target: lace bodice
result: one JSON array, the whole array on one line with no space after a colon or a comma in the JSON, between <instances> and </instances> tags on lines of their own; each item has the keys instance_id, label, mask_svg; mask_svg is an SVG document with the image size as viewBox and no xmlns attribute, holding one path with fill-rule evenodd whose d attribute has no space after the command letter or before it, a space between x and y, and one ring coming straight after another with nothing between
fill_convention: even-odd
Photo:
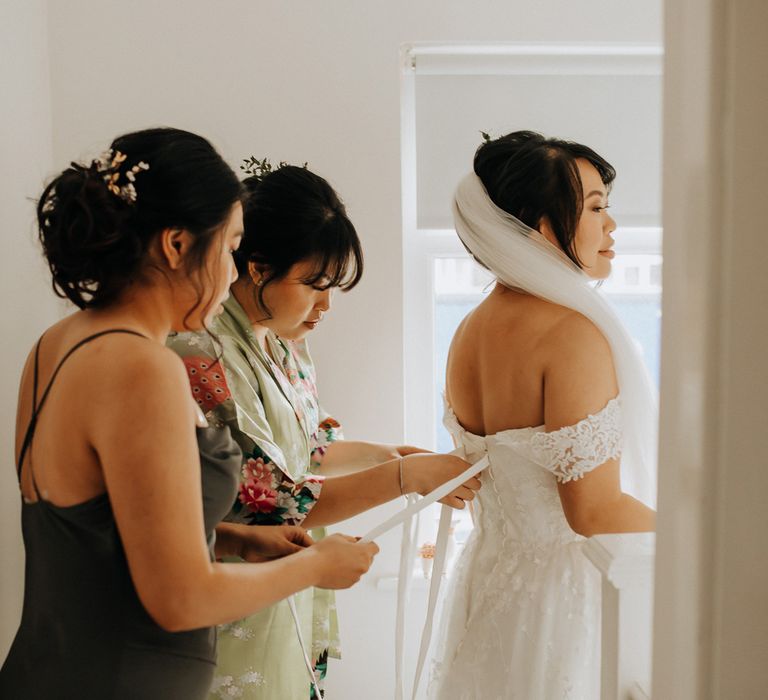
<instances>
[{"instance_id":1,"label":"lace bodice","mask_svg":"<svg viewBox=\"0 0 768 700\"><path fill-rule=\"evenodd\" d=\"M603 409L573 425L546 433L543 426L508 430L487 436L479 436L464 430L447 403L444 423L459 447L463 447L469 460L474 461L485 453L489 455L491 466L483 475L484 488L478 493L476 527L490 535L496 533L521 545L545 542L571 540L577 537L569 527L563 513L557 490L557 482L565 483L579 478L607 461L620 455L622 438L620 401L618 397L609 401Z\"/></svg>"}]
</instances>

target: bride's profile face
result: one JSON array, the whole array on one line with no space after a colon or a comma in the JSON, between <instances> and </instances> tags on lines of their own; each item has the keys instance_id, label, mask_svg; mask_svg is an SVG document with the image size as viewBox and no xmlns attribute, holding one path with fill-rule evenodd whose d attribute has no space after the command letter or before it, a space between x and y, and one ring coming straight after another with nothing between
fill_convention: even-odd
<instances>
[{"instance_id":1,"label":"bride's profile face","mask_svg":"<svg viewBox=\"0 0 768 700\"><path fill-rule=\"evenodd\" d=\"M611 271L611 261L615 255L612 248L615 242L611 235L616 230L616 222L608 213L608 192L596 168L589 161L579 158L576 162L582 183L584 198L581 216L577 227L574 241L576 254L581 262L584 272L594 279L599 280L607 278Z\"/></svg>"}]
</instances>

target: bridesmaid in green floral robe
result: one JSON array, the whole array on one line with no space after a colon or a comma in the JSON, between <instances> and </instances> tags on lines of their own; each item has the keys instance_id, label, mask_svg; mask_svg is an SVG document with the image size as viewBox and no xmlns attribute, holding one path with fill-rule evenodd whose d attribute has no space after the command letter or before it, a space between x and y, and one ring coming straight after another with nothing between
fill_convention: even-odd
<instances>
[{"instance_id":1,"label":"bridesmaid in green floral robe","mask_svg":"<svg viewBox=\"0 0 768 700\"><path fill-rule=\"evenodd\" d=\"M340 424L323 412L318 402L313 365L304 341L283 341L272 333L267 333L268 353L255 340L249 319L236 299L231 296L213 329L224 347L221 361L211 336L187 332L171 338L169 345L184 359L194 396L210 420L229 425L245 456L238 497L228 520L250 524L300 524L317 501L324 479L312 472L320 466L326 447L341 436ZM245 619L219 628L217 672L211 692L213 698L306 698L311 691L292 617L285 600L273 607ZM338 633L333 590L309 589L296 595L297 610L304 625L303 634L311 649L317 678L325 677L328 657L340 658ZM323 536L322 528L311 531L315 540Z\"/></svg>"},{"instance_id":2,"label":"bridesmaid in green floral robe","mask_svg":"<svg viewBox=\"0 0 768 700\"><path fill-rule=\"evenodd\" d=\"M304 339L329 309L334 289L350 290L361 278L363 261L358 236L335 192L325 180L303 168L285 166L266 174L258 173L244 181L250 196L244 207L245 234L234 258L240 275L210 334L182 334L170 338L169 345L184 359L195 398L212 422L228 425L244 454L238 498L227 520L254 525L287 523L309 527L337 522L409 492L426 493L467 468L465 461L446 455L414 454L419 449L340 440L340 425L323 412L318 401L313 366ZM288 605L284 601L249 618L220 628L217 670L210 699L301 700L314 697ZM329 657L339 658L339 644L333 592L311 588L296 595L297 610L321 689ZM459 500L470 498L479 484L475 479L469 488L462 486L444 501L459 506Z\"/></svg>"}]
</instances>

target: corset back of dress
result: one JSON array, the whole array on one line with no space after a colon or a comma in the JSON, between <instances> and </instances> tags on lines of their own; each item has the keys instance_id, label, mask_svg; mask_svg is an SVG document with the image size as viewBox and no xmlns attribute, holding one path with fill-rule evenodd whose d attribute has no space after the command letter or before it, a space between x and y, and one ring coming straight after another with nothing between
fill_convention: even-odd
<instances>
[{"instance_id":1,"label":"corset back of dress","mask_svg":"<svg viewBox=\"0 0 768 700\"><path fill-rule=\"evenodd\" d=\"M486 437L475 435L464 430L448 407L445 422L458 447L462 448L468 460L472 463L487 453L491 465L480 477L483 484L473 504L473 517L476 533L485 547L497 550L501 544L509 544L519 548L538 547L575 541L581 538L572 531L565 518L557 490L557 484L551 472L535 462L526 454L529 443L536 434L543 432L543 427L508 430Z\"/></svg>"},{"instance_id":2,"label":"corset back of dress","mask_svg":"<svg viewBox=\"0 0 768 700\"><path fill-rule=\"evenodd\" d=\"M487 438L490 466L483 478L485 488L479 492L478 527L486 531L490 528L498 530L508 539L519 545L536 545L559 544L579 539L567 523L558 494L556 482L551 473L520 455L512 445L504 440L503 436Z\"/></svg>"}]
</instances>

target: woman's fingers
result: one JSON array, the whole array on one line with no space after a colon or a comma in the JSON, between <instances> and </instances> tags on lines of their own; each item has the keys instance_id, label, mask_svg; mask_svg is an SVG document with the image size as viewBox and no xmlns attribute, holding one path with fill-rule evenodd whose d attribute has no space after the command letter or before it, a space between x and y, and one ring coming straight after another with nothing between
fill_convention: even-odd
<instances>
[{"instance_id":1,"label":"woman's fingers","mask_svg":"<svg viewBox=\"0 0 768 700\"><path fill-rule=\"evenodd\" d=\"M456 495L466 501L468 500L472 500L476 497L477 490L467 486L463 486L456 491L460 491Z\"/></svg>"},{"instance_id":2,"label":"woman's fingers","mask_svg":"<svg viewBox=\"0 0 768 700\"><path fill-rule=\"evenodd\" d=\"M374 543L359 543L356 538L339 534L333 534L314 545L315 551L321 553L323 565L319 571L316 586L323 588L346 588L357 582L360 578L370 567L374 557L379 550L378 546Z\"/></svg>"},{"instance_id":3,"label":"woman's fingers","mask_svg":"<svg viewBox=\"0 0 768 700\"><path fill-rule=\"evenodd\" d=\"M476 492L481 488L482 484L479 478L475 476L464 482L463 486Z\"/></svg>"},{"instance_id":4,"label":"woman's fingers","mask_svg":"<svg viewBox=\"0 0 768 700\"><path fill-rule=\"evenodd\" d=\"M452 508L456 509L461 510L465 508L465 501L457 497L449 495L445 498L440 500L439 502Z\"/></svg>"},{"instance_id":5,"label":"woman's fingers","mask_svg":"<svg viewBox=\"0 0 768 700\"><path fill-rule=\"evenodd\" d=\"M310 533L300 526L290 526L291 532L287 534L289 539L296 544L302 547L308 547L315 543Z\"/></svg>"},{"instance_id":6,"label":"woman's fingers","mask_svg":"<svg viewBox=\"0 0 768 700\"><path fill-rule=\"evenodd\" d=\"M360 537L351 536L340 533L336 533L337 537L338 537L347 541L351 543L355 543L359 541Z\"/></svg>"},{"instance_id":7,"label":"woman's fingers","mask_svg":"<svg viewBox=\"0 0 768 700\"><path fill-rule=\"evenodd\" d=\"M440 502L456 509L464 509L466 502L474 500L476 493L480 487L479 479L473 478L453 491L444 498L440 500Z\"/></svg>"},{"instance_id":8,"label":"woman's fingers","mask_svg":"<svg viewBox=\"0 0 768 700\"><path fill-rule=\"evenodd\" d=\"M371 563L375 555L381 550L375 542L368 542L366 543L361 543L359 546L363 547L367 552L370 558Z\"/></svg>"},{"instance_id":9,"label":"woman's fingers","mask_svg":"<svg viewBox=\"0 0 768 700\"><path fill-rule=\"evenodd\" d=\"M449 494L449 497L457 498L465 501L469 501L473 500L476 494L476 489L469 488L463 484Z\"/></svg>"}]
</instances>

